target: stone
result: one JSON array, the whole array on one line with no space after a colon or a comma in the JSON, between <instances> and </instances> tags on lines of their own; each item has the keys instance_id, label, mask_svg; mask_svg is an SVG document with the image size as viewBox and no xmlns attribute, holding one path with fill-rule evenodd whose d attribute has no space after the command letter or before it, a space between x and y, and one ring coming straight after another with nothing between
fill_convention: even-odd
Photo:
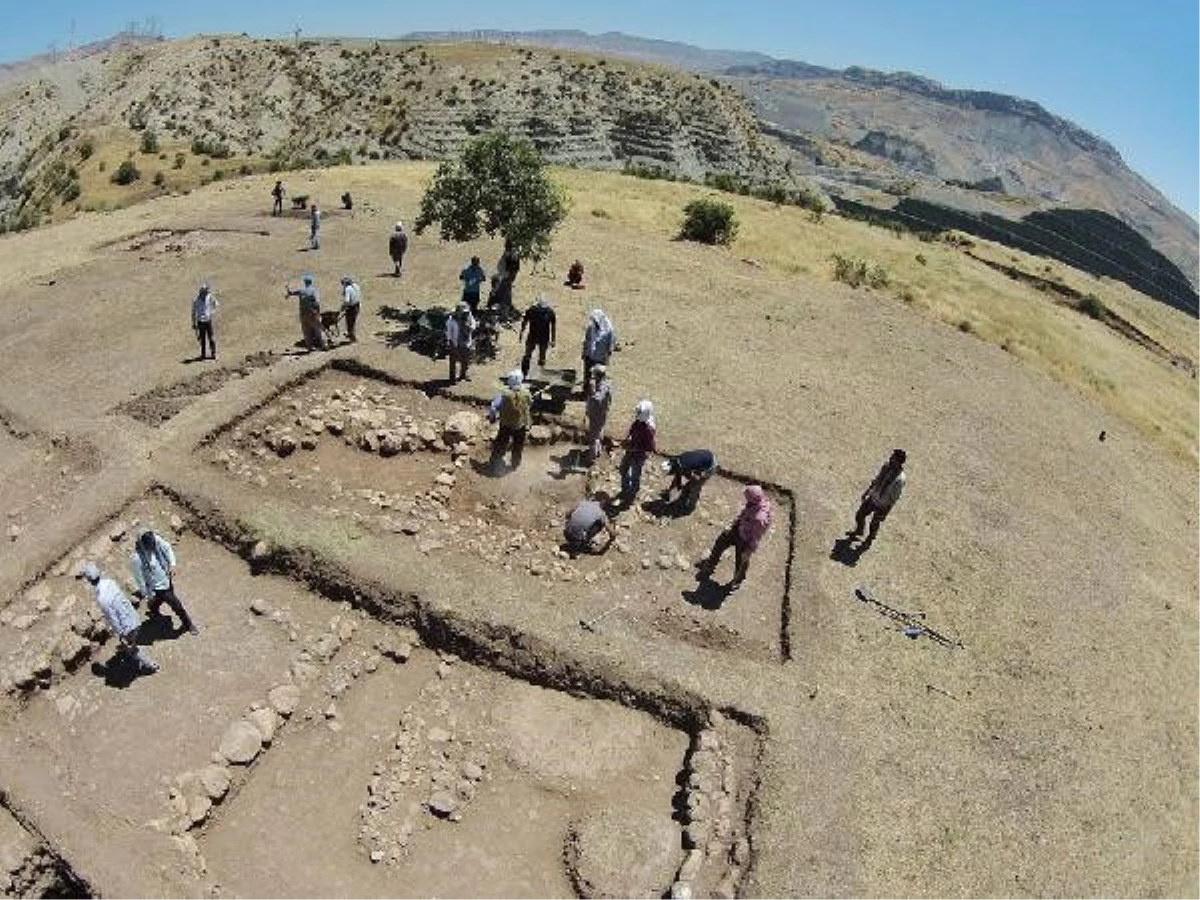
<instances>
[{"instance_id":1,"label":"stone","mask_svg":"<svg viewBox=\"0 0 1200 900\"><path fill-rule=\"evenodd\" d=\"M549 444L553 438L553 434L549 426L539 424L535 424L530 427L528 431L528 442L532 445L542 445Z\"/></svg>"},{"instance_id":2,"label":"stone","mask_svg":"<svg viewBox=\"0 0 1200 900\"><path fill-rule=\"evenodd\" d=\"M445 743L450 741L452 737L451 732L439 727L432 727L427 734L427 740L431 743Z\"/></svg>"},{"instance_id":3,"label":"stone","mask_svg":"<svg viewBox=\"0 0 1200 900\"><path fill-rule=\"evenodd\" d=\"M84 658L90 653L90 643L73 631L68 631L59 638L56 646L59 660L68 669L72 669Z\"/></svg>"},{"instance_id":4,"label":"stone","mask_svg":"<svg viewBox=\"0 0 1200 900\"><path fill-rule=\"evenodd\" d=\"M454 796L445 790L432 793L427 803L429 810L436 815L443 817L448 817L454 813L458 807L458 802Z\"/></svg>"},{"instance_id":5,"label":"stone","mask_svg":"<svg viewBox=\"0 0 1200 900\"><path fill-rule=\"evenodd\" d=\"M211 764L200 770L197 774L197 779L209 799L215 802L221 800L228 791L231 784L231 775L228 769L222 765Z\"/></svg>"},{"instance_id":6,"label":"stone","mask_svg":"<svg viewBox=\"0 0 1200 900\"><path fill-rule=\"evenodd\" d=\"M366 431L359 436L358 445L361 450L374 453L378 451L379 447L379 440L376 431Z\"/></svg>"},{"instance_id":7,"label":"stone","mask_svg":"<svg viewBox=\"0 0 1200 900\"><path fill-rule=\"evenodd\" d=\"M670 555L665 553L659 555L657 558L657 564L660 569L665 570L672 569L675 565L674 558Z\"/></svg>"},{"instance_id":8,"label":"stone","mask_svg":"<svg viewBox=\"0 0 1200 900\"><path fill-rule=\"evenodd\" d=\"M422 553L427 554L443 549L446 545L442 542L434 539L427 539L422 541L418 544L418 548Z\"/></svg>"},{"instance_id":9,"label":"stone","mask_svg":"<svg viewBox=\"0 0 1200 900\"><path fill-rule=\"evenodd\" d=\"M338 711L334 703L330 703L323 712L326 719L335 719L338 715Z\"/></svg>"},{"instance_id":10,"label":"stone","mask_svg":"<svg viewBox=\"0 0 1200 900\"><path fill-rule=\"evenodd\" d=\"M286 457L292 454L297 448L298 444L294 437L289 434L281 434L275 439L273 448L278 457Z\"/></svg>"},{"instance_id":11,"label":"stone","mask_svg":"<svg viewBox=\"0 0 1200 900\"><path fill-rule=\"evenodd\" d=\"M18 523L11 523L7 530L7 535L10 541L16 541L23 532L23 528Z\"/></svg>"},{"instance_id":12,"label":"stone","mask_svg":"<svg viewBox=\"0 0 1200 900\"><path fill-rule=\"evenodd\" d=\"M281 684L271 689L268 693L268 701L277 714L285 718L290 717L296 709L299 703L300 693L299 688L292 684Z\"/></svg>"},{"instance_id":13,"label":"stone","mask_svg":"<svg viewBox=\"0 0 1200 900\"><path fill-rule=\"evenodd\" d=\"M300 439L300 445L301 449L308 451L316 450L318 446L318 442L315 436L307 435Z\"/></svg>"},{"instance_id":14,"label":"stone","mask_svg":"<svg viewBox=\"0 0 1200 900\"><path fill-rule=\"evenodd\" d=\"M112 525L108 533L109 540L114 543L119 542L124 539L130 527L124 522L118 521Z\"/></svg>"},{"instance_id":15,"label":"stone","mask_svg":"<svg viewBox=\"0 0 1200 900\"><path fill-rule=\"evenodd\" d=\"M200 824L206 819L212 807L212 800L206 795L196 795L189 798L187 808L187 818L193 826Z\"/></svg>"},{"instance_id":16,"label":"stone","mask_svg":"<svg viewBox=\"0 0 1200 900\"><path fill-rule=\"evenodd\" d=\"M452 447L459 443L472 441L478 436L483 424L483 418L477 413L465 410L461 410L449 415L442 429L442 437L445 444Z\"/></svg>"},{"instance_id":17,"label":"stone","mask_svg":"<svg viewBox=\"0 0 1200 900\"><path fill-rule=\"evenodd\" d=\"M176 514L172 514L169 519L169 524L172 530L177 534L183 533L186 527L184 522L180 516Z\"/></svg>"},{"instance_id":18,"label":"stone","mask_svg":"<svg viewBox=\"0 0 1200 900\"><path fill-rule=\"evenodd\" d=\"M453 474L446 472L440 472L434 477L435 484L447 487L453 487L456 481L455 477Z\"/></svg>"},{"instance_id":19,"label":"stone","mask_svg":"<svg viewBox=\"0 0 1200 900\"><path fill-rule=\"evenodd\" d=\"M476 782L482 780L484 773L482 767L475 763L468 761L462 765L460 770L463 777L471 781Z\"/></svg>"},{"instance_id":20,"label":"stone","mask_svg":"<svg viewBox=\"0 0 1200 900\"><path fill-rule=\"evenodd\" d=\"M25 613L14 617L11 624L13 628L20 630L28 630L37 620L37 616L29 613Z\"/></svg>"},{"instance_id":21,"label":"stone","mask_svg":"<svg viewBox=\"0 0 1200 900\"><path fill-rule=\"evenodd\" d=\"M693 882L699 873L704 859L704 853L702 849L695 848L688 851L683 863L678 872L678 877L679 881Z\"/></svg>"},{"instance_id":22,"label":"stone","mask_svg":"<svg viewBox=\"0 0 1200 900\"><path fill-rule=\"evenodd\" d=\"M242 719L231 724L226 731L221 740L219 747L220 752L224 758L235 764L246 765L253 761L258 755L262 747L262 742L259 730L249 721Z\"/></svg>"},{"instance_id":23,"label":"stone","mask_svg":"<svg viewBox=\"0 0 1200 900\"><path fill-rule=\"evenodd\" d=\"M260 540L255 543L251 549L250 556L250 561L260 561L265 559L269 556L271 551L270 546L267 542Z\"/></svg>"},{"instance_id":24,"label":"stone","mask_svg":"<svg viewBox=\"0 0 1200 900\"><path fill-rule=\"evenodd\" d=\"M663 816L633 807L609 807L590 813L569 826L566 858L571 880L583 897L661 897L668 891L674 880L679 861L679 837L676 823Z\"/></svg>"},{"instance_id":25,"label":"stone","mask_svg":"<svg viewBox=\"0 0 1200 900\"><path fill-rule=\"evenodd\" d=\"M671 885L670 897L674 900L692 900L693 895L690 883L682 881L676 881Z\"/></svg>"},{"instance_id":26,"label":"stone","mask_svg":"<svg viewBox=\"0 0 1200 900\"><path fill-rule=\"evenodd\" d=\"M261 616L265 616L270 612L270 608L263 598L255 598L250 601L249 607L250 611L256 615Z\"/></svg>"},{"instance_id":27,"label":"stone","mask_svg":"<svg viewBox=\"0 0 1200 900\"><path fill-rule=\"evenodd\" d=\"M379 452L382 457L390 457L395 456L402 452L403 448L403 439L393 432L384 432L379 442Z\"/></svg>"},{"instance_id":28,"label":"stone","mask_svg":"<svg viewBox=\"0 0 1200 900\"><path fill-rule=\"evenodd\" d=\"M411 646L406 642L397 642L395 643L383 643L379 648L382 655L398 663L405 663L411 655Z\"/></svg>"},{"instance_id":29,"label":"stone","mask_svg":"<svg viewBox=\"0 0 1200 900\"><path fill-rule=\"evenodd\" d=\"M344 421L337 419L326 422L326 428L329 433L334 436L340 436L344 433L345 427Z\"/></svg>"},{"instance_id":30,"label":"stone","mask_svg":"<svg viewBox=\"0 0 1200 900\"><path fill-rule=\"evenodd\" d=\"M437 432L430 425L426 425L418 430L418 439L427 447L433 447L439 440Z\"/></svg>"},{"instance_id":31,"label":"stone","mask_svg":"<svg viewBox=\"0 0 1200 900\"><path fill-rule=\"evenodd\" d=\"M26 590L25 596L26 600L34 605L48 600L50 596L50 590L48 585L44 582L40 582Z\"/></svg>"},{"instance_id":32,"label":"stone","mask_svg":"<svg viewBox=\"0 0 1200 900\"><path fill-rule=\"evenodd\" d=\"M278 715L272 708L260 708L252 711L248 714L247 718L259 732L263 745L269 745L272 741L278 725Z\"/></svg>"}]
</instances>

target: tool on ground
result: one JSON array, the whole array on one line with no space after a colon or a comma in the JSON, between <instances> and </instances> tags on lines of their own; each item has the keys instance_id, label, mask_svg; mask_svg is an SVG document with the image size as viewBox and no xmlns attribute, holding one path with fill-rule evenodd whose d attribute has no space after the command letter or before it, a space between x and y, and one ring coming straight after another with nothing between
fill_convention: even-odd
<instances>
[{"instance_id":1,"label":"tool on ground","mask_svg":"<svg viewBox=\"0 0 1200 900\"><path fill-rule=\"evenodd\" d=\"M591 618L593 619L580 619L579 623L581 627L590 632L595 632L595 624L612 613L624 608L624 604L618 604Z\"/></svg>"},{"instance_id":2,"label":"tool on ground","mask_svg":"<svg viewBox=\"0 0 1200 900\"><path fill-rule=\"evenodd\" d=\"M857 586L854 594L862 601L875 607L877 611L902 625L902 633L914 639L923 634L943 646L963 648L962 642L942 634L926 625L924 621L926 615L923 611L907 612L895 608L871 595L863 586Z\"/></svg>"}]
</instances>

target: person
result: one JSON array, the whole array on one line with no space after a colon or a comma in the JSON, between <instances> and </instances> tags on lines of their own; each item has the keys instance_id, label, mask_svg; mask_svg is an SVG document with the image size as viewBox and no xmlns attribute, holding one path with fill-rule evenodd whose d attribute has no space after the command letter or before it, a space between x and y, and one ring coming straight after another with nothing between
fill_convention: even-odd
<instances>
[{"instance_id":1,"label":"person","mask_svg":"<svg viewBox=\"0 0 1200 900\"><path fill-rule=\"evenodd\" d=\"M161 615L161 606L165 602L180 620L180 631L186 630L193 635L200 633L189 613L174 591L173 576L176 565L176 556L170 543L150 529L144 529L138 534L130 561L134 582L141 596L147 603L146 609L149 616Z\"/></svg>"},{"instance_id":2,"label":"person","mask_svg":"<svg viewBox=\"0 0 1200 900\"><path fill-rule=\"evenodd\" d=\"M525 345L525 350L521 365L522 374L527 378L535 347L538 352L538 366L545 367L547 347L554 347L556 339L556 314L543 295L539 294L534 304L525 311L519 331L519 340L524 336L528 326L528 334Z\"/></svg>"},{"instance_id":3,"label":"person","mask_svg":"<svg viewBox=\"0 0 1200 900\"><path fill-rule=\"evenodd\" d=\"M680 497L686 510L693 510L698 503L703 486L716 471L717 465L715 454L706 448L687 451L667 458L662 464L662 472L673 476L672 482L662 493L663 499L668 501L673 490L681 490Z\"/></svg>"},{"instance_id":4,"label":"person","mask_svg":"<svg viewBox=\"0 0 1200 900\"><path fill-rule=\"evenodd\" d=\"M745 488L743 507L730 526L718 536L708 556L698 566L702 574L710 574L715 569L726 550L732 546L735 551L735 563L734 576L729 585L730 590L736 590L744 581L752 555L756 552L771 523L771 506L764 490L758 485L750 485Z\"/></svg>"},{"instance_id":5,"label":"person","mask_svg":"<svg viewBox=\"0 0 1200 900\"><path fill-rule=\"evenodd\" d=\"M520 259L511 239L506 238L503 252L497 263L496 274L501 281L506 283L509 296L511 297L511 289L520 268Z\"/></svg>"},{"instance_id":6,"label":"person","mask_svg":"<svg viewBox=\"0 0 1200 900\"><path fill-rule=\"evenodd\" d=\"M394 266L394 277L401 277L403 260L408 246L408 237L403 225L402 221L397 221L389 238L389 254Z\"/></svg>"},{"instance_id":7,"label":"person","mask_svg":"<svg viewBox=\"0 0 1200 900\"><path fill-rule=\"evenodd\" d=\"M635 500L640 488L642 470L648 454L655 452L656 424L651 401L643 399L636 406L634 420L623 443L625 452L619 465L621 477L621 497L628 504Z\"/></svg>"},{"instance_id":8,"label":"person","mask_svg":"<svg viewBox=\"0 0 1200 900\"><path fill-rule=\"evenodd\" d=\"M467 303L460 301L455 310L446 320L445 331L449 362L449 378L451 385L456 382L456 363L460 379L469 381L468 369L474 344L474 335L477 324Z\"/></svg>"},{"instance_id":9,"label":"person","mask_svg":"<svg viewBox=\"0 0 1200 900\"><path fill-rule=\"evenodd\" d=\"M319 249L320 215L317 203L313 201L310 214L310 249L315 251Z\"/></svg>"},{"instance_id":10,"label":"person","mask_svg":"<svg viewBox=\"0 0 1200 900\"><path fill-rule=\"evenodd\" d=\"M572 264L569 269L564 285L574 289L583 289L585 286L583 282L584 274L584 268L582 262L577 258Z\"/></svg>"},{"instance_id":11,"label":"person","mask_svg":"<svg viewBox=\"0 0 1200 900\"><path fill-rule=\"evenodd\" d=\"M586 388L586 407L585 411L587 431L587 444L586 459L587 465L592 465L598 460L603 448L603 434L612 400L612 385L607 376L607 367L598 363L591 369L592 381Z\"/></svg>"},{"instance_id":12,"label":"person","mask_svg":"<svg viewBox=\"0 0 1200 900\"><path fill-rule=\"evenodd\" d=\"M208 283L204 282L200 287L199 291L193 302L191 314L192 326L199 341L200 349L199 360L206 359L206 349L211 349L211 357L214 361L218 358L215 341L213 316L219 304Z\"/></svg>"},{"instance_id":13,"label":"person","mask_svg":"<svg viewBox=\"0 0 1200 900\"><path fill-rule=\"evenodd\" d=\"M82 569L82 576L93 589L94 598L109 626L118 641L118 646L114 659L130 657L140 674L154 674L159 668L137 643L141 620L132 602L121 590L113 579L101 576L98 566L93 562L87 562Z\"/></svg>"},{"instance_id":14,"label":"person","mask_svg":"<svg viewBox=\"0 0 1200 900\"><path fill-rule=\"evenodd\" d=\"M482 284L487 278L486 273L480 264L479 256L472 256L469 265L460 272L460 279L463 283L463 290L461 300L467 304L474 315L477 311L480 299L480 289Z\"/></svg>"},{"instance_id":15,"label":"person","mask_svg":"<svg viewBox=\"0 0 1200 900\"><path fill-rule=\"evenodd\" d=\"M903 467L906 462L906 452L902 449L895 449L868 487L861 496L860 506L855 515L856 528L846 534L851 537L862 538L867 516L871 516L871 521L863 547L869 546L875 538L880 526L900 497L906 482L906 476Z\"/></svg>"},{"instance_id":16,"label":"person","mask_svg":"<svg viewBox=\"0 0 1200 900\"><path fill-rule=\"evenodd\" d=\"M342 194L340 198L344 209L348 211L353 211L353 202L351 194L347 191Z\"/></svg>"},{"instance_id":17,"label":"person","mask_svg":"<svg viewBox=\"0 0 1200 900\"><path fill-rule=\"evenodd\" d=\"M492 446L490 465L493 472L498 472L504 454L511 443L511 468L515 470L520 467L526 435L531 423L532 398L519 369L514 369L505 376L505 388L491 402L488 416L490 420L499 422L499 428Z\"/></svg>"},{"instance_id":18,"label":"person","mask_svg":"<svg viewBox=\"0 0 1200 900\"><path fill-rule=\"evenodd\" d=\"M615 345L615 332L610 321L602 309L595 309L590 313L582 345L583 373L583 385L589 384L591 368L597 364L607 364Z\"/></svg>"},{"instance_id":19,"label":"person","mask_svg":"<svg viewBox=\"0 0 1200 900\"><path fill-rule=\"evenodd\" d=\"M342 312L346 325L347 338L350 343L357 343L356 325L361 307L361 288L350 275L344 275L341 280L342 292Z\"/></svg>"},{"instance_id":20,"label":"person","mask_svg":"<svg viewBox=\"0 0 1200 900\"><path fill-rule=\"evenodd\" d=\"M310 274L304 274L302 287L294 290L285 285L286 296L299 298L299 319L302 332L302 341L309 350L325 349L325 345L320 313L319 293Z\"/></svg>"},{"instance_id":21,"label":"person","mask_svg":"<svg viewBox=\"0 0 1200 900\"><path fill-rule=\"evenodd\" d=\"M584 499L578 502L568 516L564 529L564 536L567 547L571 552L594 552L601 553L608 549L617 534L616 526L610 520L603 507L608 498L603 492L598 492L590 499ZM593 543L602 531L608 532L608 541L600 548L594 548Z\"/></svg>"},{"instance_id":22,"label":"person","mask_svg":"<svg viewBox=\"0 0 1200 900\"><path fill-rule=\"evenodd\" d=\"M283 199L285 195L285 189L281 180L277 180L271 192L273 200L272 216L281 216L283 209Z\"/></svg>"}]
</instances>

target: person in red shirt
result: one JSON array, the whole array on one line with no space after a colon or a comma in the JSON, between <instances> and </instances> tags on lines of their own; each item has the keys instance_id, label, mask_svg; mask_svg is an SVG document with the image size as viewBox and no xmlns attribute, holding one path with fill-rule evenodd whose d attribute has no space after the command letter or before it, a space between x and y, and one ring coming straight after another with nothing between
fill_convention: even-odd
<instances>
[{"instance_id":1,"label":"person in red shirt","mask_svg":"<svg viewBox=\"0 0 1200 900\"><path fill-rule=\"evenodd\" d=\"M735 551L735 564L734 577L729 585L729 590L736 590L744 581L751 558L771 525L771 505L763 489L757 485L746 486L744 494L745 500L744 506L730 526L718 536L707 558L698 565L701 574L710 574L716 567L725 551L732 546Z\"/></svg>"},{"instance_id":2,"label":"person in red shirt","mask_svg":"<svg viewBox=\"0 0 1200 900\"><path fill-rule=\"evenodd\" d=\"M634 420L623 443L625 452L619 465L621 477L621 500L626 505L631 505L636 499L640 486L642 469L649 454L655 452L656 422L653 413L653 406L650 400L641 400L637 405Z\"/></svg>"}]
</instances>

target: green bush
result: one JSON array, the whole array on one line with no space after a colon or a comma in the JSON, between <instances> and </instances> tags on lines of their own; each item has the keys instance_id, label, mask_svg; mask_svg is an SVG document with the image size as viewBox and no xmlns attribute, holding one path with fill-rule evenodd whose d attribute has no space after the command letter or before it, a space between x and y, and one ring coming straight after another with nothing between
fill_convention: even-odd
<instances>
[{"instance_id":1,"label":"green bush","mask_svg":"<svg viewBox=\"0 0 1200 900\"><path fill-rule=\"evenodd\" d=\"M154 186L162 187L165 183L165 178L164 173L160 171L155 174L153 181Z\"/></svg>"},{"instance_id":2,"label":"green bush","mask_svg":"<svg viewBox=\"0 0 1200 900\"><path fill-rule=\"evenodd\" d=\"M180 152L177 152L174 157L173 166L174 169L180 169L184 166L186 157L184 153Z\"/></svg>"},{"instance_id":3,"label":"green bush","mask_svg":"<svg viewBox=\"0 0 1200 900\"><path fill-rule=\"evenodd\" d=\"M78 199L81 194L81 187L79 181L71 180L62 194L64 202L72 202Z\"/></svg>"},{"instance_id":4,"label":"green bush","mask_svg":"<svg viewBox=\"0 0 1200 900\"><path fill-rule=\"evenodd\" d=\"M136 166L132 160L124 160L111 177L111 181L119 185L127 185L140 178L140 173Z\"/></svg>"},{"instance_id":5,"label":"green bush","mask_svg":"<svg viewBox=\"0 0 1200 900\"><path fill-rule=\"evenodd\" d=\"M1099 320L1103 320L1108 312L1106 307L1099 297L1092 293L1088 293L1082 297L1078 303L1078 309L1085 314L1094 319Z\"/></svg>"},{"instance_id":6,"label":"green bush","mask_svg":"<svg viewBox=\"0 0 1200 900\"><path fill-rule=\"evenodd\" d=\"M887 286L890 280L888 273L883 267L877 264L872 265L864 260L839 254L834 254L834 279L856 288L865 285L874 288L881 288Z\"/></svg>"},{"instance_id":7,"label":"green bush","mask_svg":"<svg viewBox=\"0 0 1200 900\"><path fill-rule=\"evenodd\" d=\"M94 142L90 139L85 139L78 144L78 151L81 159L85 160L91 157L94 152Z\"/></svg>"},{"instance_id":8,"label":"green bush","mask_svg":"<svg viewBox=\"0 0 1200 900\"><path fill-rule=\"evenodd\" d=\"M684 208L684 220L679 234L682 239L704 243L728 245L732 243L738 230L738 225L733 207L729 204L707 199L700 199L689 202Z\"/></svg>"},{"instance_id":9,"label":"green bush","mask_svg":"<svg viewBox=\"0 0 1200 900\"><path fill-rule=\"evenodd\" d=\"M152 130L148 129L142 133L140 147L142 154L154 154L159 152L159 142L156 133Z\"/></svg>"}]
</instances>

